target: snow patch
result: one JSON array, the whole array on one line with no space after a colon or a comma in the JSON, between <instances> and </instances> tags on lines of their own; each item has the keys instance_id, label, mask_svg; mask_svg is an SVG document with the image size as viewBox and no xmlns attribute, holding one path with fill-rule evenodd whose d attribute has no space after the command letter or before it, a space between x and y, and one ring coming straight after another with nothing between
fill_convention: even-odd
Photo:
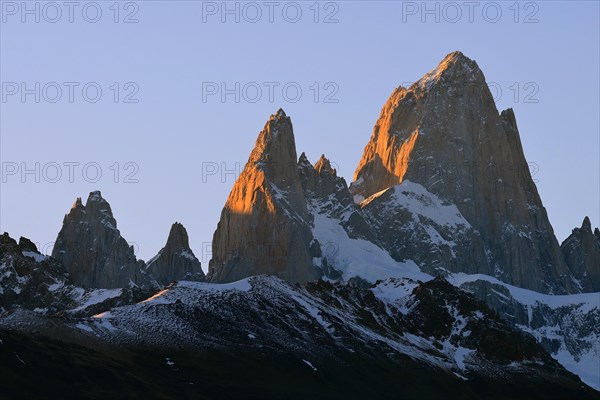
<instances>
[{"instance_id":1,"label":"snow patch","mask_svg":"<svg viewBox=\"0 0 600 400\"><path fill-rule=\"evenodd\" d=\"M122 293L122 289L95 289L84 295L83 298L84 303L71 311L80 311L94 305L99 304L109 299L119 297Z\"/></svg>"},{"instance_id":2,"label":"snow patch","mask_svg":"<svg viewBox=\"0 0 600 400\"><path fill-rule=\"evenodd\" d=\"M471 226L463 216L455 205L444 201L421 185L407 180L400 184L392 186L373 195L368 198L361 203L362 208L385 193L390 192L393 198L392 205L395 207L399 206L405 209L411 213L415 221L420 221L420 216L426 217L434 223L441 226L447 226L453 228L470 228Z\"/></svg>"},{"instance_id":3,"label":"snow patch","mask_svg":"<svg viewBox=\"0 0 600 400\"><path fill-rule=\"evenodd\" d=\"M302 361L314 371L316 372L317 370L316 366L315 368L314 366L310 361L306 360L303 359Z\"/></svg>"},{"instance_id":4,"label":"snow patch","mask_svg":"<svg viewBox=\"0 0 600 400\"><path fill-rule=\"evenodd\" d=\"M342 277L346 280L356 276L360 277L372 283L378 280L393 277L404 277L416 280L425 281L432 279L433 277L420 271L419 267L411 260L400 262L393 259L388 252L369 241L362 239L351 239L337 220L315 212L313 234L322 246L331 250L326 252L325 256L330 264L342 273Z\"/></svg>"},{"instance_id":5,"label":"snow patch","mask_svg":"<svg viewBox=\"0 0 600 400\"><path fill-rule=\"evenodd\" d=\"M48 257L44 255L35 252L29 251L23 251L22 254L23 256L28 257L35 258L33 259L37 262L40 262L46 260Z\"/></svg>"},{"instance_id":6,"label":"snow patch","mask_svg":"<svg viewBox=\"0 0 600 400\"><path fill-rule=\"evenodd\" d=\"M507 288L514 299L525 306L534 306L540 303L544 304L553 309L555 309L566 306L578 305L581 312L586 313L594 309L600 307L600 292L565 295L549 295L510 285L490 276L482 274L475 274L455 273L446 278L449 282L458 287L466 283L474 282L480 280L503 286Z\"/></svg>"},{"instance_id":7,"label":"snow patch","mask_svg":"<svg viewBox=\"0 0 600 400\"><path fill-rule=\"evenodd\" d=\"M74 326L77 328L81 330L86 331L92 333L94 332L92 328L87 325L86 325L82 323L78 323Z\"/></svg>"}]
</instances>

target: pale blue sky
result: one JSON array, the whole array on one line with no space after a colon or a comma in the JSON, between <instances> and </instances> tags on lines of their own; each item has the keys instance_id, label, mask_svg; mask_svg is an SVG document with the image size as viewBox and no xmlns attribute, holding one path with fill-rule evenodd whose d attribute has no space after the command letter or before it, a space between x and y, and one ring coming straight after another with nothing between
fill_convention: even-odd
<instances>
[{"instance_id":1,"label":"pale blue sky","mask_svg":"<svg viewBox=\"0 0 600 400\"><path fill-rule=\"evenodd\" d=\"M477 3L470 23L468 8L452 9L439 2L439 14L423 14L420 2L321 2L316 24L313 1L298 3L303 14L295 24L295 7L288 2L278 2L270 24L268 8L261 6L262 18L255 23L246 22L256 16L254 7L240 2L240 22L207 13L222 3L187 1L142 1L132 5L122 1L117 24L112 1L98 3L103 13L98 23L87 22L81 12L87 3L77 3L71 24L66 7L59 22L50 23L57 11L40 3L40 23L19 9L21 2L3 2L0 47L2 92L1 115L1 159L5 174L1 192L0 229L16 237L22 234L43 245L54 240L65 214L77 196L86 197L89 191L99 189L111 204L123 236L138 247L138 256L147 260L163 246L171 223L180 220L189 231L192 248L207 268L208 248L221 211L235 178L229 174L223 182L217 175L202 179L203 163L216 163L234 170L236 162L243 166L266 119L281 106L292 117L299 153L304 150L313 163L323 152L337 165L339 173L350 181L383 103L397 85L418 79L450 52L458 49L477 61L489 81L503 92L497 99L498 109L515 109L526 157L534 166L538 188L560 242L589 214L594 226L599 225L599 10L597 2L548 2L498 3L502 14L494 24L496 8L488 2ZM217 94L203 99L203 82L226 82L229 87L254 81L263 88L263 96L253 103L255 86L251 85L238 104L230 94L222 103ZM81 87L93 81L102 89L102 98L94 104L83 99ZM23 103L12 82L32 88L40 81L40 103L30 93ZM6 175L14 166L33 168L40 162L39 184L33 175ZM87 180L93 180L96 165L102 169L102 178L91 184L82 177L82 166L89 162ZM70 104L66 82L79 82ZM270 102L265 82L279 83ZM50 81L62 86L62 99L52 104L56 89ZM123 98L137 87L136 103L124 103ZM302 88L302 97L293 104L294 86ZM115 103L113 82L120 83L119 102ZM68 162L75 162L73 182L69 182ZM140 22L125 24L122 19L131 13ZM87 5L85 17L93 20L96 9ZM61 165L62 177L53 184L57 164ZM333 103L324 102L324 96L336 90ZM124 183L130 171L139 183ZM118 183L114 182L115 161L119 163ZM318 102L314 102L315 81L320 89ZM287 100L280 89L290 82ZM338 23L322 23L330 14ZM89 100L94 97L93 86L88 92Z\"/></svg>"}]
</instances>

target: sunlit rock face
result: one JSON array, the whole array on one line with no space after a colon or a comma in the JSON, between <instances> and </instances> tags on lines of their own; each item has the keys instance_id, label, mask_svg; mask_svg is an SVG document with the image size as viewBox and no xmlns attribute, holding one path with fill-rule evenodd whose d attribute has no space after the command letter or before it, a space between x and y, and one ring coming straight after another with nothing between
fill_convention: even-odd
<instances>
[{"instance_id":1,"label":"sunlit rock face","mask_svg":"<svg viewBox=\"0 0 600 400\"><path fill-rule=\"evenodd\" d=\"M58 235L53 249L52 256L63 264L75 284L79 286L97 288L120 288L128 286L131 282L138 284L143 284L148 280L144 271L144 262L137 260L133 249L121 235L109 204L101 195L100 191L95 191L90 193L85 206L79 197L64 219L62 228Z\"/></svg>"},{"instance_id":2,"label":"sunlit rock face","mask_svg":"<svg viewBox=\"0 0 600 400\"><path fill-rule=\"evenodd\" d=\"M259 135L254 148L243 171L237 180L222 211L220 220L213 237L212 252L213 257L209 266L209 280L216 282L229 282L257 274L270 274L275 275L289 282L305 282L317 279L322 275L320 269L314 266L313 257L319 254L318 244L312 243L311 219L303 192L297 165L297 157L292 124L290 118L280 109L276 114L272 115Z\"/></svg>"},{"instance_id":3,"label":"sunlit rock face","mask_svg":"<svg viewBox=\"0 0 600 400\"><path fill-rule=\"evenodd\" d=\"M350 189L356 201L360 202L392 186L408 182L418 185L417 193L411 193L411 188L403 188L404 196L418 202L423 188L426 197L434 196L444 204L453 204L467 223L463 229L437 225L418 213L406 213L406 207L394 207L395 196L376 196L363 204L366 211L375 216L380 240L397 259L414 257L425 270L441 273L445 270L489 274L511 284L544 292L561 293L577 291L568 268L562 257L559 246L525 160L513 111L509 109L499 113L481 70L476 63L459 52L450 53L435 69L408 88L400 87L394 91L383 108L357 169ZM401 234L419 226L427 228L416 236ZM392 225L397 228L393 231L379 228ZM438 260L433 269L430 262Z\"/></svg>"},{"instance_id":4,"label":"sunlit rock face","mask_svg":"<svg viewBox=\"0 0 600 400\"><path fill-rule=\"evenodd\" d=\"M149 274L159 283L164 285L173 281L184 280L191 280L196 281L203 280L204 276L200 262L194 254L189 245L189 240L187 232L184 226L176 221L171 227L167 241L165 245L154 258L148 261L146 269Z\"/></svg>"},{"instance_id":5,"label":"sunlit rock face","mask_svg":"<svg viewBox=\"0 0 600 400\"><path fill-rule=\"evenodd\" d=\"M592 227L589 218L585 217L581 227L573 229L571 234L561 245L561 250L565 260L582 291L589 292L596 292L600 291L600 231L597 227L592 233Z\"/></svg>"}]
</instances>

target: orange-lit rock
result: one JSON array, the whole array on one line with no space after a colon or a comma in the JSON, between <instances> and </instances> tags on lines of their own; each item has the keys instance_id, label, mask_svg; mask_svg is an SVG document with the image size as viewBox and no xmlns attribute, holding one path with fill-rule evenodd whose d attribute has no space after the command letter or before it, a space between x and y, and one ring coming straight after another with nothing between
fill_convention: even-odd
<instances>
[{"instance_id":1,"label":"orange-lit rock","mask_svg":"<svg viewBox=\"0 0 600 400\"><path fill-rule=\"evenodd\" d=\"M303 192L297 166L297 158L292 124L290 118L280 109L276 114L272 115L259 135L254 148L243 171L237 180L227 200L213 238L212 259L209 265L209 280L216 282L230 282L249 276L261 274L275 275L289 282L305 282L317 279L321 276L321 270L313 265L313 257L319 253L312 245L311 218Z\"/></svg>"},{"instance_id":2,"label":"orange-lit rock","mask_svg":"<svg viewBox=\"0 0 600 400\"><path fill-rule=\"evenodd\" d=\"M394 230L377 229L381 241L398 259L413 258L426 270L433 273L432 262L442 260L435 268L493 275L508 283L544 292L564 293L574 290L570 273L562 257L559 246L532 178L523 152L513 111L509 109L499 114L484 77L476 62L457 51L445 57L438 67L409 87L396 89L385 104L358 166L350 189L356 201L360 201L391 186L407 180L420 185L444 202L455 205L473 229L456 238L454 232L426 221L413 221L392 213L380 213L387 208L380 203L390 196L382 196L367 203L373 215L379 215L378 227L389 227L396 224ZM421 236L413 237L410 233L422 226L427 227ZM435 249L420 241L429 237L435 239ZM444 242L457 244L455 255L449 251Z\"/></svg>"}]
</instances>

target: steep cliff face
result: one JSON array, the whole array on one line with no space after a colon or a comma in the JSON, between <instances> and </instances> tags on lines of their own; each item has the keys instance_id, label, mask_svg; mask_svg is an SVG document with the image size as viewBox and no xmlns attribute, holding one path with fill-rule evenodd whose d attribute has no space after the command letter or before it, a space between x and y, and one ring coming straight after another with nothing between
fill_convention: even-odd
<instances>
[{"instance_id":1,"label":"steep cliff face","mask_svg":"<svg viewBox=\"0 0 600 400\"><path fill-rule=\"evenodd\" d=\"M600 231L597 227L592 234L591 222L586 216L581 227L573 229L571 234L561 245L561 250L565 260L582 291L587 292L600 292Z\"/></svg>"},{"instance_id":2,"label":"steep cliff face","mask_svg":"<svg viewBox=\"0 0 600 400\"><path fill-rule=\"evenodd\" d=\"M75 284L82 287L101 288L119 288L126 287L132 282L136 284L142 284L149 281L144 271L144 263L136 259L133 249L121 235L109 204L101 195L100 191L95 191L90 193L85 206L79 197L70 211L64 218L62 228L58 235L53 249L52 256L63 264Z\"/></svg>"},{"instance_id":3,"label":"steep cliff face","mask_svg":"<svg viewBox=\"0 0 600 400\"><path fill-rule=\"evenodd\" d=\"M331 167L330 161L323 154L313 166L303 152L299 159L298 164L302 185L309 210L313 216L317 214L322 214L337 220L351 238L368 240L377 244L377 237L367 222L360 208L354 202L344 178L337 176L337 171Z\"/></svg>"},{"instance_id":4,"label":"steep cliff face","mask_svg":"<svg viewBox=\"0 0 600 400\"><path fill-rule=\"evenodd\" d=\"M41 254L29 239L21 237L18 243L5 232L0 238L0 313L10 313L16 310L27 310L38 315L57 316L90 316L103 309L138 302L154 293L157 288L143 287L132 285L117 289L87 288L76 286L62 264L52 257Z\"/></svg>"},{"instance_id":5,"label":"steep cliff face","mask_svg":"<svg viewBox=\"0 0 600 400\"><path fill-rule=\"evenodd\" d=\"M184 226L176 221L171 227L167 241L165 245L154 258L148 261L146 269L149 274L161 284L166 284L178 280L189 280L198 281L204 279L204 274L201 268L201 263L194 254L189 245L189 240L187 232Z\"/></svg>"},{"instance_id":6,"label":"steep cliff face","mask_svg":"<svg viewBox=\"0 0 600 400\"><path fill-rule=\"evenodd\" d=\"M440 250L448 261L436 266L447 270L489 274L511 284L544 292L561 293L577 291L568 268L563 260L558 244L525 160L514 115L511 109L498 113L483 74L476 63L458 51L450 54L434 69L409 88L397 88L384 106L357 169L350 189L356 201L360 202L392 186L410 182L419 186L416 193L407 195L418 200L421 189L440 199L443 204L453 204L471 228L457 237L450 232L439 232L434 224L425 223L432 236L467 247L452 255L448 248ZM402 250L409 244L396 236L380 231L380 240L399 260L430 251L429 244L422 248L418 241L411 252ZM406 218L403 210L376 216L378 226L393 224ZM377 196L364 204L367 209L393 209L393 205L379 203L387 201L389 196ZM416 261L426 270L431 270L428 259L417 257ZM409 221L400 228L407 228L411 224L420 224L418 219ZM410 186L400 191L411 192Z\"/></svg>"},{"instance_id":7,"label":"steep cliff face","mask_svg":"<svg viewBox=\"0 0 600 400\"><path fill-rule=\"evenodd\" d=\"M254 148L243 171L237 180L226 202L213 238L212 251L213 258L209 265L209 279L214 282L228 282L259 274L270 274L275 275L289 282L305 282L317 279L321 276L321 271L313 264L313 257L318 255L319 250L312 246L311 219L303 192L297 165L297 157L292 124L290 118L280 109L276 114L272 115L259 135Z\"/></svg>"}]
</instances>

